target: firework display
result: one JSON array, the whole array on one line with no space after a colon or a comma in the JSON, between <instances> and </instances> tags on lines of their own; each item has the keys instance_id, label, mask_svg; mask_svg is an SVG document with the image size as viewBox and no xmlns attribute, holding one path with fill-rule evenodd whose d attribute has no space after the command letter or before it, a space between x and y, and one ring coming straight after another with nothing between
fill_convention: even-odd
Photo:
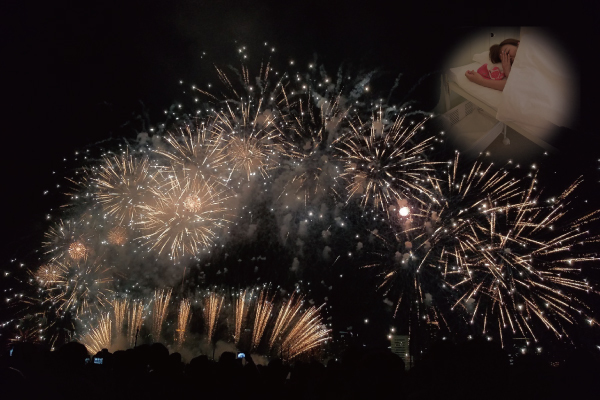
<instances>
[{"instance_id":1,"label":"firework display","mask_svg":"<svg viewBox=\"0 0 600 400\"><path fill-rule=\"evenodd\" d=\"M127 345L170 338L180 347L199 335L211 346L221 339L245 350L294 358L307 353L331 339L328 298L336 293L335 287L349 271L376 270L386 305L392 297L390 318L405 321L407 326L432 321L445 332L474 333L501 339L518 336L540 341L544 331L559 339L569 335L569 327L581 321L597 326L587 300L598 292L585 273L599 259L592 246L599 241L592 223L598 219L596 211L577 216L574 195L581 179L557 196L544 199L535 171L527 176L507 166L503 168L482 161L446 160L433 149L444 141L428 127L431 116L413 110L407 104L389 105L368 95L370 73L352 81L341 68L336 78L311 65L307 73L278 71L268 62L262 62L258 76L251 77L247 66L233 73L217 67L218 86L201 89L193 85L194 110L164 112L177 122L151 130L152 137L103 153L65 178L75 185L60 216L50 223L42 244L43 253L29 274L33 294L26 296L28 311L40 306L55 327L68 318L77 337L93 352L115 345L119 337ZM324 303L317 308L310 296Z\"/></svg>"},{"instance_id":2,"label":"firework display","mask_svg":"<svg viewBox=\"0 0 600 400\"><path fill-rule=\"evenodd\" d=\"M190 332L190 323L194 320L200 320L204 323L206 343L213 345L216 341L231 342L242 349L250 347L260 354L285 354L285 358L292 359L317 347L330 339L330 330L325 327L320 311L322 307L316 308L312 306L306 308L302 296L292 295L287 299L268 294L268 289L262 289L257 297L250 295L257 289L247 288L237 294L243 294L245 314L251 309L254 315L239 322L239 310L234 307L224 307L226 296L222 290L211 290L198 293L202 300L196 307L191 297L181 299L175 309L169 300L172 289L157 289L152 297L145 299L132 301L123 297L116 298L110 311L96 314L85 324L83 332L78 338L93 355L104 348L114 350L134 345L136 340L154 340L158 325L163 326L159 319L173 311L177 314L176 323L173 328L173 345L179 348L183 347L188 336L196 334ZM219 328L229 324L229 320L239 325L237 337L233 334L220 332ZM34 328L30 330L21 329L20 334L15 340L23 340L40 334L40 330ZM145 304L152 303L153 318L145 325L147 312ZM261 338L265 336L276 339L261 344ZM269 317L274 310L279 316L276 321ZM250 335L245 338L240 337L243 331L250 331Z\"/></svg>"},{"instance_id":3,"label":"firework display","mask_svg":"<svg viewBox=\"0 0 600 400\"><path fill-rule=\"evenodd\" d=\"M246 320L249 309L249 301L248 297L252 298L252 291L249 293L245 290L238 294L235 300L235 312L234 335L233 333L234 343L237 345L241 339L242 327Z\"/></svg>"}]
</instances>

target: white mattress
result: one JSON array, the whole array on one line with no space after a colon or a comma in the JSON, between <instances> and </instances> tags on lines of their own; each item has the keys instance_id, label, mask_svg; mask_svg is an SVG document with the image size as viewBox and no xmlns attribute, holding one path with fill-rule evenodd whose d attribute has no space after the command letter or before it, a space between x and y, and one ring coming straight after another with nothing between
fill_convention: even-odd
<instances>
[{"instance_id":1,"label":"white mattress","mask_svg":"<svg viewBox=\"0 0 600 400\"><path fill-rule=\"evenodd\" d=\"M497 111L502 99L502 93L501 91L481 86L468 80L464 73L468 70L474 70L476 71L483 65L474 61L473 63L459 67L451 68L449 74L447 74L448 79L458 84L465 91L491 107Z\"/></svg>"}]
</instances>

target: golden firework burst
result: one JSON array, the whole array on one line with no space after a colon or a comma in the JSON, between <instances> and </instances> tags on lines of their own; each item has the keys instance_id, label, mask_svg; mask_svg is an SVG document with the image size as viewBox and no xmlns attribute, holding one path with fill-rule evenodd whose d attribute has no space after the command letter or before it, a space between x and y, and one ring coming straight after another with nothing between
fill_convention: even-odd
<instances>
[{"instance_id":1,"label":"golden firework burst","mask_svg":"<svg viewBox=\"0 0 600 400\"><path fill-rule=\"evenodd\" d=\"M227 198L222 189L201 179L192 180L170 176L162 188L154 188L153 192L156 197L156 202L142 207L143 212L140 223L141 230L144 234L142 238L150 248L157 250L159 254L166 251L174 258L198 254L203 249L210 247L218 234L229 222L226 216L227 208L223 205Z\"/></svg>"},{"instance_id":2,"label":"golden firework burst","mask_svg":"<svg viewBox=\"0 0 600 400\"><path fill-rule=\"evenodd\" d=\"M116 226L109 231L107 237L108 241L112 244L120 246L124 245L128 240L128 232L126 228L121 226Z\"/></svg>"}]
</instances>

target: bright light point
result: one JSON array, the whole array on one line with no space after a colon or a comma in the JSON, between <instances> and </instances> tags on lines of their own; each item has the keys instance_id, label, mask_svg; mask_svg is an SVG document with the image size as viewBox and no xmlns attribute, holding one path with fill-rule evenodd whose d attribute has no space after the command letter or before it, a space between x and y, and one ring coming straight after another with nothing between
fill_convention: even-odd
<instances>
[{"instance_id":1,"label":"bright light point","mask_svg":"<svg viewBox=\"0 0 600 400\"><path fill-rule=\"evenodd\" d=\"M404 217L408 215L410 212L409 208L407 207L401 207L399 211L399 214Z\"/></svg>"}]
</instances>

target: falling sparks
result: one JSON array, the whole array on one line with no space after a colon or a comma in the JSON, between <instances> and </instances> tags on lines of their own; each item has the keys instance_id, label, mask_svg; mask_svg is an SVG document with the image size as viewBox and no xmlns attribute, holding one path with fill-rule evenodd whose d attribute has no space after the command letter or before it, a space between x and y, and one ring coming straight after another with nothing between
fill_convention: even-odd
<instances>
[{"instance_id":1,"label":"falling sparks","mask_svg":"<svg viewBox=\"0 0 600 400\"><path fill-rule=\"evenodd\" d=\"M302 299L295 298L293 293L292 296L284 303L280 309L272 330L272 332L269 341L269 349L272 349L277 341L281 341L283 333L287 330L290 325L302 306Z\"/></svg>"},{"instance_id":2,"label":"falling sparks","mask_svg":"<svg viewBox=\"0 0 600 400\"><path fill-rule=\"evenodd\" d=\"M103 314L95 327L93 324L89 331L81 340L91 354L95 354L99 352L103 349L109 349L112 342L112 323L109 314Z\"/></svg>"},{"instance_id":3,"label":"falling sparks","mask_svg":"<svg viewBox=\"0 0 600 400\"><path fill-rule=\"evenodd\" d=\"M153 322L152 327L152 336L155 342L160 341L161 333L164 321L166 316L167 310L171 297L172 289L161 289L155 291L153 303L152 314L152 318Z\"/></svg>"},{"instance_id":4,"label":"falling sparks","mask_svg":"<svg viewBox=\"0 0 600 400\"><path fill-rule=\"evenodd\" d=\"M222 306L225 297L219 295L215 292L211 292L204 300L204 317L206 325L207 334L207 338L208 343L212 343L217 325Z\"/></svg>"},{"instance_id":5,"label":"falling sparks","mask_svg":"<svg viewBox=\"0 0 600 400\"><path fill-rule=\"evenodd\" d=\"M179 346L182 346L185 340L185 336L191 317L190 311L191 303L190 299L183 299L180 303L178 311L177 324L175 339Z\"/></svg>"},{"instance_id":6,"label":"falling sparks","mask_svg":"<svg viewBox=\"0 0 600 400\"><path fill-rule=\"evenodd\" d=\"M122 333L127 312L129 304L129 300L125 298L123 299L115 299L112 303L115 321L115 332L119 337Z\"/></svg>"},{"instance_id":7,"label":"falling sparks","mask_svg":"<svg viewBox=\"0 0 600 400\"><path fill-rule=\"evenodd\" d=\"M127 334L129 344L132 348L135 344L141 328L145 318L145 307L143 301L139 300L131 301L128 316L128 321L127 325L128 329Z\"/></svg>"},{"instance_id":8,"label":"falling sparks","mask_svg":"<svg viewBox=\"0 0 600 400\"><path fill-rule=\"evenodd\" d=\"M281 344L282 352L286 353L288 358L291 359L318 346L322 343L329 339L330 330L327 330L322 323L319 313L320 308L311 307L303 312L296 323L292 325L288 332L284 337Z\"/></svg>"},{"instance_id":9,"label":"falling sparks","mask_svg":"<svg viewBox=\"0 0 600 400\"><path fill-rule=\"evenodd\" d=\"M259 345L263 336L273 308L273 304L272 299L269 300L267 291L263 290L260 294L256 304L254 327L252 333L252 337L251 348L256 349Z\"/></svg>"},{"instance_id":10,"label":"falling sparks","mask_svg":"<svg viewBox=\"0 0 600 400\"><path fill-rule=\"evenodd\" d=\"M251 291L244 290L240 292L235 300L235 313L234 332L233 336L235 345L238 345L240 341L242 332L242 327L247 318L247 316L249 309L249 302L247 297L252 298L252 291Z\"/></svg>"}]
</instances>

